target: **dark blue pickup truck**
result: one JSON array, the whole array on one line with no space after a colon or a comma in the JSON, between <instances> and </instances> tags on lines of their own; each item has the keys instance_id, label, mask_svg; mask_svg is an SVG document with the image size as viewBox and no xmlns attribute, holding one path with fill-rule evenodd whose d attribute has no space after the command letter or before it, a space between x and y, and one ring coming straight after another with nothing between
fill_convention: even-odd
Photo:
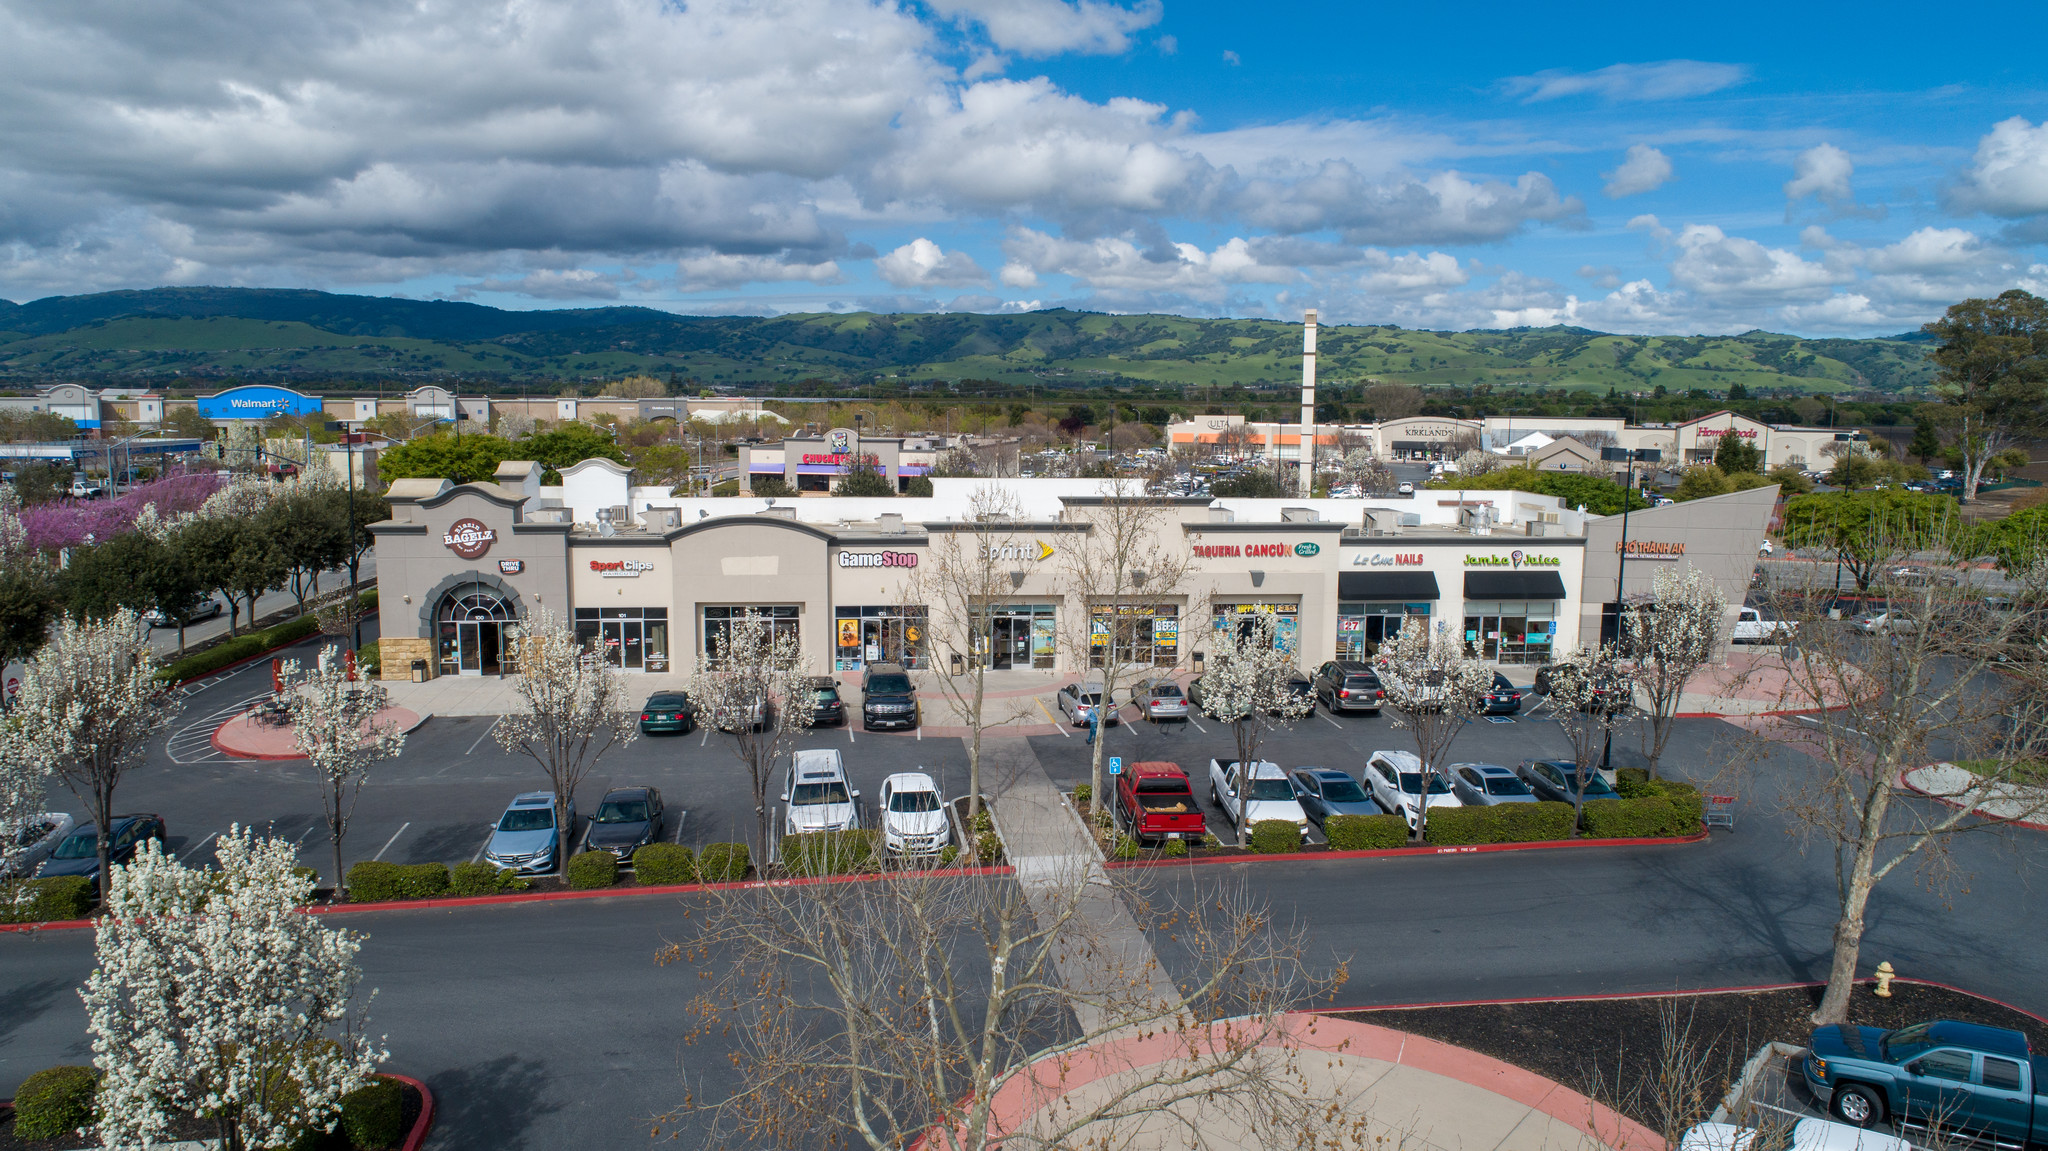
<instances>
[{"instance_id":1,"label":"dark blue pickup truck","mask_svg":"<svg viewBox=\"0 0 2048 1151\"><path fill-rule=\"evenodd\" d=\"M2018 1031L1943 1020L1892 1030L1838 1024L1814 1031L1801 1069L1808 1088L1830 1113L1844 1122L1866 1127L1894 1118L1904 1128L1966 1133L2005 1145L2048 1144L2048 1098L2041 1095L2048 1072L2048 1059L2032 1056L2027 1037Z\"/></svg>"}]
</instances>

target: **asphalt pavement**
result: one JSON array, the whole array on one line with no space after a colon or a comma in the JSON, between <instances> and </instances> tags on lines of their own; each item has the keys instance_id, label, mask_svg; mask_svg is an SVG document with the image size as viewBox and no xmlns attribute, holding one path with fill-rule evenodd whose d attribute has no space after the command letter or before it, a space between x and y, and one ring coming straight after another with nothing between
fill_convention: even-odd
<instances>
[{"instance_id":1,"label":"asphalt pavement","mask_svg":"<svg viewBox=\"0 0 2048 1151\"><path fill-rule=\"evenodd\" d=\"M1276 925L1301 929L1313 959L1350 965L1333 1007L1774 983L1824 977L1834 904L1832 863L1818 848L1805 852L1776 805L1810 786L1816 772L1799 753L1778 750L1742 783L1737 829L1700 844L1315 862L1204 864L1114 874L1186 895L1233 885L1270 906ZM370 935L361 957L377 1032L389 1034L393 1069L427 1079L447 1107L431 1147L641 1146L653 1118L693 1090L700 1098L730 1083L720 1047L685 1043L696 979L687 969L657 967L657 949L690 933L692 898L642 896L473 908L352 913L334 920ZM1957 841L1958 881L1939 891L1917 886L1909 869L1891 877L1872 900L1863 967L1887 958L1902 975L1948 982L2048 1014L2048 919L2038 889L2048 870L2042 833L2024 831ZM459 862L473 857L509 796L546 785L537 768L496 748L487 718L429 721L365 789L348 843L348 858ZM306 862L325 865L317 794L301 765L226 761L196 738L212 718L266 688L262 664L195 691L185 717L123 786L120 807L165 814L173 848L196 862L210 857L211 836L235 820L303 839ZM77 989L92 965L88 931L0 934L0 1098L40 1067L89 1058ZM720 737L644 737L606 757L578 795L586 811L611 783L654 783L684 819L679 839L693 845L749 836L754 817L743 771ZM965 753L960 740L862 733L857 729L810 732L806 745L839 747L865 797L889 771L925 767L952 793L964 787ZM1373 749L1408 746L1392 719L1317 714L1270 738L1260 754L1287 766L1359 766ZM1107 731L1109 754L1178 761L1199 779L1209 757L1234 754L1228 731L1200 719L1177 733L1139 723ZM1458 760L1505 763L1566 750L1555 724L1530 717L1469 726L1453 750ZM1706 782L1749 741L1744 730L1718 721L1680 721L1664 769ZM1086 779L1088 746L1076 732L1031 737L1031 746L1056 784ZM1169 935L1153 941L1170 968L1185 962ZM1617 764L1639 759L1633 738L1616 739Z\"/></svg>"}]
</instances>

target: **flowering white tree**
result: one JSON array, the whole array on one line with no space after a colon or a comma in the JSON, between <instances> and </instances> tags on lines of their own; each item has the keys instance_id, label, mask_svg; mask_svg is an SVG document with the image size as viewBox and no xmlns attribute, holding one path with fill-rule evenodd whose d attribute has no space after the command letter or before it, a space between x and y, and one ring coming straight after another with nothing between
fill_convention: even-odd
<instances>
[{"instance_id":1,"label":"flowering white tree","mask_svg":"<svg viewBox=\"0 0 2048 1151\"><path fill-rule=\"evenodd\" d=\"M182 708L181 698L156 678L156 661L134 612L123 609L102 621L63 620L50 641L26 664L22 688L9 718L16 726L16 752L48 765L90 814L99 830L99 873L103 884L110 870L109 836L115 792L126 771L142 762L148 744Z\"/></svg>"},{"instance_id":2,"label":"flowering white tree","mask_svg":"<svg viewBox=\"0 0 2048 1151\"><path fill-rule=\"evenodd\" d=\"M406 737L390 721L375 723L374 718L388 706L388 692L380 685L345 668L334 647L321 649L315 668L302 674L297 661L288 661L283 668L297 749L312 763L321 781L323 810L333 848L333 897L338 901L343 896L343 841L359 792L373 763L400 754Z\"/></svg>"},{"instance_id":3,"label":"flowering white tree","mask_svg":"<svg viewBox=\"0 0 2048 1151\"><path fill-rule=\"evenodd\" d=\"M14 716L0 712L0 876L10 875L26 847L15 832L43 811L50 773L48 764L35 755L20 735Z\"/></svg>"},{"instance_id":4,"label":"flowering white tree","mask_svg":"<svg viewBox=\"0 0 2048 1151\"><path fill-rule=\"evenodd\" d=\"M493 728L494 739L504 750L530 756L548 777L553 791L558 829L557 870L565 870L572 827L567 826L569 809L579 784L607 751L630 742L638 735L634 714L627 713L623 676L605 663L601 653L589 650L559 618L544 608L532 611L514 639L521 673L515 685L524 710L505 715Z\"/></svg>"},{"instance_id":5,"label":"flowering white tree","mask_svg":"<svg viewBox=\"0 0 2048 1151\"><path fill-rule=\"evenodd\" d=\"M100 1140L110 1148L148 1147L163 1142L176 1113L189 1113L214 1120L224 1151L285 1146L306 1129L331 1127L344 1095L362 1085L387 1054L368 1040L360 1013L351 1018L350 999L359 981L360 937L301 912L312 882L295 871L296 847L285 839L255 839L238 827L218 839L219 872L185 868L153 842L109 879L106 914L96 927L96 968L82 988L96 1064L103 1076L97 1095Z\"/></svg>"},{"instance_id":6,"label":"flowering white tree","mask_svg":"<svg viewBox=\"0 0 2048 1151\"><path fill-rule=\"evenodd\" d=\"M1445 778L1450 747L1480 704L1492 680L1492 671L1471 655L1466 644L1440 620L1433 629L1413 619L1381 647L1375 668L1386 693L1384 705L1400 716L1396 723L1410 731L1421 765L1423 790L1413 833L1419 842L1425 834L1430 789Z\"/></svg>"},{"instance_id":7,"label":"flowering white tree","mask_svg":"<svg viewBox=\"0 0 2048 1151\"><path fill-rule=\"evenodd\" d=\"M1645 733L1649 773L1654 778L1670 734L1685 685L1718 653L1727 599L1712 577L1689 565L1680 570L1663 570L1656 573L1649 602L1629 605L1624 613L1619 654L1647 704Z\"/></svg>"},{"instance_id":8,"label":"flowering white tree","mask_svg":"<svg viewBox=\"0 0 2048 1151\"><path fill-rule=\"evenodd\" d=\"M1572 798L1575 820L1583 813L1585 790L1600 766L1594 760L1603 759L1613 728L1632 711L1634 687L1612 644L1577 648L1552 664L1547 677L1549 709L1572 748L1574 793Z\"/></svg>"},{"instance_id":9,"label":"flowering white tree","mask_svg":"<svg viewBox=\"0 0 2048 1151\"><path fill-rule=\"evenodd\" d=\"M805 681L808 677L807 656L795 627L777 627L772 619L750 612L732 621L724 634L701 655L688 690L699 720L726 734L735 755L747 772L756 808L761 862L766 863L770 830L767 800L771 778L777 764L794 752L796 742L812 722L814 711Z\"/></svg>"},{"instance_id":10,"label":"flowering white tree","mask_svg":"<svg viewBox=\"0 0 2048 1151\"><path fill-rule=\"evenodd\" d=\"M1205 670L1199 680L1203 711L1231 725L1237 749L1237 795L1247 796L1250 775L1263 736L1273 725L1290 723L1314 710L1311 696L1295 694L1288 686L1296 670L1294 652L1281 644L1277 617L1267 609L1220 617L1210 634ZM1248 803L1240 803L1235 827L1240 843L1246 841Z\"/></svg>"}]
</instances>

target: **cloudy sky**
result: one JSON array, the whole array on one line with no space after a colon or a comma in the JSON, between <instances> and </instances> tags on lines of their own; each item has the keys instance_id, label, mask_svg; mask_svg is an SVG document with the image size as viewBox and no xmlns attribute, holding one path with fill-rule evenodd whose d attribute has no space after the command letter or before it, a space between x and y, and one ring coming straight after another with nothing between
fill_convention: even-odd
<instances>
[{"instance_id":1,"label":"cloudy sky","mask_svg":"<svg viewBox=\"0 0 2048 1151\"><path fill-rule=\"evenodd\" d=\"M520 308L636 303L703 315L840 309L1018 311L1050 306L1292 318L1313 305L1331 319L1454 329L1566 323L1619 332L1893 333L1918 325L1958 298L2021 286L2048 293L2048 4L1566 6L1102 0L0 0L0 295L10 299L175 284L278 286L459 299Z\"/></svg>"}]
</instances>

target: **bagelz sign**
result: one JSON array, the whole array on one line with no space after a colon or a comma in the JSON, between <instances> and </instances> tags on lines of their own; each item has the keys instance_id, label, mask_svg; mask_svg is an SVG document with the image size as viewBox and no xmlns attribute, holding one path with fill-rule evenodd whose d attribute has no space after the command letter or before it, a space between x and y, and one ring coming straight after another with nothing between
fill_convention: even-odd
<instances>
[{"instance_id":1,"label":"bagelz sign","mask_svg":"<svg viewBox=\"0 0 2048 1151\"><path fill-rule=\"evenodd\" d=\"M495 531L474 518L464 518L453 522L443 537L443 545L465 560L476 560L484 556L495 541Z\"/></svg>"}]
</instances>

